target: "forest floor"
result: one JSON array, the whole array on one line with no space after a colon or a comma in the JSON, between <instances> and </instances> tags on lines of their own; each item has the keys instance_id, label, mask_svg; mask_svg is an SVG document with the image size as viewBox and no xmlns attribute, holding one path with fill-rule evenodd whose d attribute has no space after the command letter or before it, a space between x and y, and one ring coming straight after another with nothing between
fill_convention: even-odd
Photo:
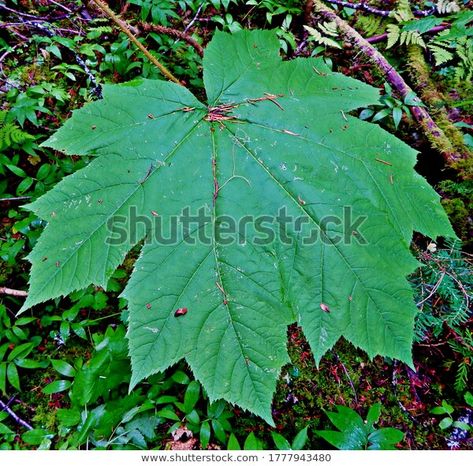
<instances>
[{"instance_id":1,"label":"forest floor","mask_svg":"<svg viewBox=\"0 0 473 466\"><path fill-rule=\"evenodd\" d=\"M73 110L97 98L102 83L120 83L139 77L162 79L158 71L93 2L16 0L0 4L0 342L0 449L42 448L283 448L300 434L298 446L315 449L332 448L316 431L334 430L327 415L338 405L348 406L365 418L370 407L381 402L380 427L394 427L403 433L399 449L473 449L473 335L472 331L473 249L473 157L473 16L471 1L438 2L375 0L349 8L338 0L327 2L344 22L370 42L424 102L426 111L446 135L446 140L434 141L411 112L412 105L372 61L309 1L250 0L112 1L108 5L126 21L131 31L181 80L198 95L202 93L202 50L217 29L232 32L245 28L276 29L284 58L321 56L332 69L378 87L383 95L378 106L359 110L356 115L380 125L419 151L417 169L436 189L461 242L434 242L417 234L411 248L424 267L410 277L419 311L414 348L414 368L379 356L370 362L365 353L343 340L316 365L301 330L294 325L288 329L290 364L283 368L273 405L274 429L256 417L224 403L210 404L184 362L151 378L128 394L130 372L125 334L127 314L125 301L119 297L136 257L135 250L115 273L106 288L91 287L16 317L27 289L29 265L25 259L41 233L45 223L21 207L88 163L87 157L69 157L39 145L69 118ZM186 412L184 398L197 394L191 410Z\"/></svg>"}]
</instances>

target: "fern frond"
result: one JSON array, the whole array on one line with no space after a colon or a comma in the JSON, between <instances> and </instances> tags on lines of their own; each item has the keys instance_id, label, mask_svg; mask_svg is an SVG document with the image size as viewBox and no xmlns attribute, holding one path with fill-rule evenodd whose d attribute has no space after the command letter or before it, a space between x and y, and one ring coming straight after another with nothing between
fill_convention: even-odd
<instances>
[{"instance_id":1,"label":"fern frond","mask_svg":"<svg viewBox=\"0 0 473 466\"><path fill-rule=\"evenodd\" d=\"M321 32L329 36L336 37L338 37L338 29L336 24L334 20L329 22L325 22L321 24L318 25Z\"/></svg>"},{"instance_id":2,"label":"fern frond","mask_svg":"<svg viewBox=\"0 0 473 466\"><path fill-rule=\"evenodd\" d=\"M430 44L429 43L428 48L432 53L434 57L436 66L439 66L453 59L454 55L449 51L439 45L434 44Z\"/></svg>"},{"instance_id":3,"label":"fern frond","mask_svg":"<svg viewBox=\"0 0 473 466\"><path fill-rule=\"evenodd\" d=\"M454 13L460 11L460 8L456 1L457 0L438 0L436 7L437 11L441 14Z\"/></svg>"},{"instance_id":4,"label":"fern frond","mask_svg":"<svg viewBox=\"0 0 473 466\"><path fill-rule=\"evenodd\" d=\"M381 26L383 19L381 16L370 15L364 15L357 17L356 25L357 29L362 30L367 37L374 35L378 32Z\"/></svg>"},{"instance_id":5,"label":"fern frond","mask_svg":"<svg viewBox=\"0 0 473 466\"><path fill-rule=\"evenodd\" d=\"M304 26L304 27L308 32L313 39L319 44L340 49L342 48L337 42L329 37L327 37L323 36L321 32L318 30L309 26Z\"/></svg>"},{"instance_id":6,"label":"fern frond","mask_svg":"<svg viewBox=\"0 0 473 466\"><path fill-rule=\"evenodd\" d=\"M463 38L458 41L456 52L460 60L459 64L455 70L455 82L466 81L470 81L473 77L473 40L471 39Z\"/></svg>"},{"instance_id":7,"label":"fern frond","mask_svg":"<svg viewBox=\"0 0 473 466\"><path fill-rule=\"evenodd\" d=\"M458 393L464 392L468 385L468 366L465 361L463 361L459 364L455 377L454 388Z\"/></svg>"},{"instance_id":8,"label":"fern frond","mask_svg":"<svg viewBox=\"0 0 473 466\"><path fill-rule=\"evenodd\" d=\"M99 26L89 29L92 31L100 32L100 34L110 33L114 30L109 26Z\"/></svg>"},{"instance_id":9,"label":"fern frond","mask_svg":"<svg viewBox=\"0 0 473 466\"><path fill-rule=\"evenodd\" d=\"M413 16L410 5L409 0L399 0L398 5L392 16L399 22L409 21L407 20L413 19Z\"/></svg>"},{"instance_id":10,"label":"fern frond","mask_svg":"<svg viewBox=\"0 0 473 466\"><path fill-rule=\"evenodd\" d=\"M0 114L0 152L6 149L17 145L21 145L34 138L14 123L10 122L6 122L8 112L2 111Z\"/></svg>"},{"instance_id":11,"label":"fern frond","mask_svg":"<svg viewBox=\"0 0 473 466\"><path fill-rule=\"evenodd\" d=\"M399 43L402 44L400 45L405 44L406 46L411 45L418 45L425 49L426 45L420 34L416 31L402 31L401 30Z\"/></svg>"},{"instance_id":12,"label":"fern frond","mask_svg":"<svg viewBox=\"0 0 473 466\"><path fill-rule=\"evenodd\" d=\"M388 49L392 47L397 43L400 38L400 29L397 25L393 24L389 24L386 29L387 29L387 35L388 33L387 40L387 44L386 48Z\"/></svg>"}]
</instances>

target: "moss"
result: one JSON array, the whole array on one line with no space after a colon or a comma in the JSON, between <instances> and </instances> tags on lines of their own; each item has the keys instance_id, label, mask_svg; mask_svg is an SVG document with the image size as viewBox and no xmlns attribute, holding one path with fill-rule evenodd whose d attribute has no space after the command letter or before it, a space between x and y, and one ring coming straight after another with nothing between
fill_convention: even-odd
<instances>
[{"instance_id":1,"label":"moss","mask_svg":"<svg viewBox=\"0 0 473 466\"><path fill-rule=\"evenodd\" d=\"M274 398L273 411L277 431L291 441L300 429L309 426L309 442L305 448L318 449L331 447L314 433L320 429L334 429L324 412L333 410L335 404L341 404L351 407L364 416L374 403L380 402L383 406L379 427L397 427L406 434L400 448L445 449L444 435L430 416L429 408L441 403L440 385L431 382L429 374L423 374L419 367L419 375L401 365L379 358L369 362L366 355L346 341L342 340L322 360L319 368L316 367L307 342L298 328L292 325L289 332L289 345L288 349L292 362L283 369L281 378ZM268 448L272 448L271 429L252 416L237 416L234 421L234 431L239 439L244 439L250 431L266 441ZM422 383L421 389L415 386Z\"/></svg>"},{"instance_id":2,"label":"moss","mask_svg":"<svg viewBox=\"0 0 473 466\"><path fill-rule=\"evenodd\" d=\"M425 60L423 53L423 49L417 45L411 45L407 47L408 52L407 57L407 67L410 78L414 86L418 91L422 101L429 107L429 111L435 122L443 132L446 137L444 141L439 142L438 138L434 141L430 141L435 148L445 154L452 154L456 152L460 154L466 158L473 157L473 153L468 146L465 145L462 132L455 126L448 116L446 106L449 100L438 86L431 78L432 72Z\"/></svg>"},{"instance_id":3,"label":"moss","mask_svg":"<svg viewBox=\"0 0 473 466\"><path fill-rule=\"evenodd\" d=\"M458 198L454 198L452 199L442 199L442 204L449 217L454 229L458 236L462 239L465 244L465 246L471 243L471 238L469 238L469 232L472 227L471 222L468 218L468 210L463 200Z\"/></svg>"}]
</instances>

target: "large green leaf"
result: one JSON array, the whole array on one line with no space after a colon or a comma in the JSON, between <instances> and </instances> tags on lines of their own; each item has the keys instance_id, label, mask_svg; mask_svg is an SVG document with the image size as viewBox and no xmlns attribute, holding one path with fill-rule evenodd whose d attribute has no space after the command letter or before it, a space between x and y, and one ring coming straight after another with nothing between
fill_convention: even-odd
<instances>
[{"instance_id":1,"label":"large green leaf","mask_svg":"<svg viewBox=\"0 0 473 466\"><path fill-rule=\"evenodd\" d=\"M128 338L133 371L132 384L185 358L213 401L222 398L252 411L271 423L271 400L282 365L287 362L286 337L287 325L297 321L303 328L317 363L342 335L371 356L379 354L410 362L415 307L406 276L418 266L408 248L414 229L432 237L454 235L434 191L413 169L416 160L415 151L377 126L349 116L351 110L377 102L378 90L329 70L320 59L280 60L276 34L266 31L245 31L232 35L217 33L207 48L204 60L204 79L209 105L202 104L188 90L168 82L143 80L122 85L105 85L104 98L77 111L45 145L69 154L97 155L89 166L68 177L28 207L49 223L29 258L32 263L29 295L22 309L92 284L103 286L134 244L147 237L123 296L128 300L130 315ZM173 219L186 208L195 213L201 208L208 218L176 232L172 245L156 239L157 228L140 223L133 238L133 216L143 215L169 232ZM240 230L230 245L221 232L229 216L237 220L249 215L259 219ZM123 216L121 228L130 233L118 244L107 244L111 220ZM347 225L332 220L349 217L363 220L352 236ZM263 222L273 228L275 241L259 242ZM304 220L281 227L281 208L286 216ZM302 240L311 233L319 236L312 246Z\"/></svg>"}]
</instances>

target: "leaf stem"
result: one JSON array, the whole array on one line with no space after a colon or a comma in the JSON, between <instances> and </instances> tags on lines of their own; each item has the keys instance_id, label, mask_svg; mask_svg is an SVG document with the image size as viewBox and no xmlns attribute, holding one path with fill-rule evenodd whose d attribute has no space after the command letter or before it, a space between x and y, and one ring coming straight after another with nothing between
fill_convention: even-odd
<instances>
[{"instance_id":1,"label":"leaf stem","mask_svg":"<svg viewBox=\"0 0 473 466\"><path fill-rule=\"evenodd\" d=\"M161 64L135 36L130 30L126 23L117 16L110 7L101 0L93 0L94 3L116 24L143 53L159 70L167 79L180 85L183 85L165 66Z\"/></svg>"}]
</instances>

